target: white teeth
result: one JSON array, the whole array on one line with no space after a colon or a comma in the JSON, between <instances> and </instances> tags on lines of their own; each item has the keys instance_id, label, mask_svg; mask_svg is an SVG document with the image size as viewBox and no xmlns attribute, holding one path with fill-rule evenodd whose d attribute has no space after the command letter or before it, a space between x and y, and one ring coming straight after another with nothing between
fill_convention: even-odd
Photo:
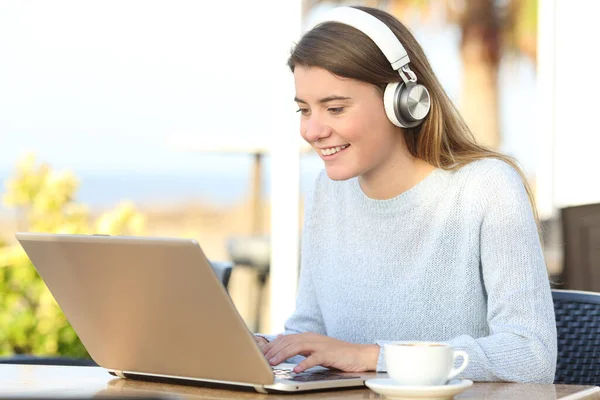
<instances>
[{"instance_id":1,"label":"white teeth","mask_svg":"<svg viewBox=\"0 0 600 400\"><path fill-rule=\"evenodd\" d=\"M320 150L323 155L331 155L336 153L348 147L348 145L341 145L343 146L338 146L334 148L324 149Z\"/></svg>"}]
</instances>

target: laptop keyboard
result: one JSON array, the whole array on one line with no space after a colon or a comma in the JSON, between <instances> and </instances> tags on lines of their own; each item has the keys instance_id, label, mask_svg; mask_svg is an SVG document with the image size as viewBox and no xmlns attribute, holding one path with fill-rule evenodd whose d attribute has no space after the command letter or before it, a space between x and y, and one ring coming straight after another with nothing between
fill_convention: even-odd
<instances>
[{"instance_id":1,"label":"laptop keyboard","mask_svg":"<svg viewBox=\"0 0 600 400\"><path fill-rule=\"evenodd\" d=\"M274 374L276 379L282 379L299 382L308 382L330 380L350 379L361 378L358 376L354 376L337 373L328 370L309 372L294 373L293 371L284 369L273 369Z\"/></svg>"}]
</instances>

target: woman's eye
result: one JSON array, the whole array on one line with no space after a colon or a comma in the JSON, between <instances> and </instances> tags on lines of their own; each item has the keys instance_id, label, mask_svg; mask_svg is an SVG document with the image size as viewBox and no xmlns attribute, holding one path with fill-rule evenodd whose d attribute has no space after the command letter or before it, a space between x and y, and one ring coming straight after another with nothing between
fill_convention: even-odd
<instances>
[{"instance_id":1,"label":"woman's eye","mask_svg":"<svg viewBox=\"0 0 600 400\"><path fill-rule=\"evenodd\" d=\"M299 112L303 115L307 115L309 112L309 110L307 109L300 108L296 111Z\"/></svg>"},{"instance_id":2,"label":"woman's eye","mask_svg":"<svg viewBox=\"0 0 600 400\"><path fill-rule=\"evenodd\" d=\"M339 114L343 112L344 111L344 107L331 107L333 108L328 108L328 111L332 113L333 114Z\"/></svg>"}]
</instances>

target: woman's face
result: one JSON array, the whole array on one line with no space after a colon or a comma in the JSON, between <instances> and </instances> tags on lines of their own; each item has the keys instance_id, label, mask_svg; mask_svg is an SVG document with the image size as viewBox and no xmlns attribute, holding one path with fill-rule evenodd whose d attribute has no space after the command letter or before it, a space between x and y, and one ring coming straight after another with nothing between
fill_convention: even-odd
<instances>
[{"instance_id":1,"label":"woman's face","mask_svg":"<svg viewBox=\"0 0 600 400\"><path fill-rule=\"evenodd\" d=\"M359 176L365 179L377 176L382 171L386 171L394 162L394 158L401 154L398 150L404 148L402 135L386 116L381 93L375 86L360 81L339 77L320 67L306 67L297 65L294 72L296 99L301 115L301 135L317 152L324 161L327 174L332 180L344 180Z\"/></svg>"}]
</instances>

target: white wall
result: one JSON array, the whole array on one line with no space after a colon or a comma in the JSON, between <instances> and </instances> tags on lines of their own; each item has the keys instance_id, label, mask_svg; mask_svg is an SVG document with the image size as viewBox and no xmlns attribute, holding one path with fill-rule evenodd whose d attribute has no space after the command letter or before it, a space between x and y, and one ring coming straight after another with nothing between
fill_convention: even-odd
<instances>
[{"instance_id":1,"label":"white wall","mask_svg":"<svg viewBox=\"0 0 600 400\"><path fill-rule=\"evenodd\" d=\"M272 20L271 30L275 33L269 39L272 44L269 64L271 88L271 138L270 143L273 147L271 159L271 249L270 284L270 314L268 330L272 333L278 333L283 331L285 321L295 309L297 282L299 267L299 175L300 171L299 120L296 113L290 113L295 93L292 76L285 63L294 42L298 41L301 33L301 0L269 0L270 9L269 14L277 17Z\"/></svg>"},{"instance_id":2,"label":"white wall","mask_svg":"<svg viewBox=\"0 0 600 400\"><path fill-rule=\"evenodd\" d=\"M538 146L537 182L538 200L542 217L554 216L559 208L572 205L600 202L600 169L598 165L600 142L600 126L597 119L600 115L600 87L597 42L600 37L600 25L597 20L600 10L600 2L585 0L541 0L540 4L539 23L540 32L539 39L538 91L539 97L537 142Z\"/></svg>"}]
</instances>

